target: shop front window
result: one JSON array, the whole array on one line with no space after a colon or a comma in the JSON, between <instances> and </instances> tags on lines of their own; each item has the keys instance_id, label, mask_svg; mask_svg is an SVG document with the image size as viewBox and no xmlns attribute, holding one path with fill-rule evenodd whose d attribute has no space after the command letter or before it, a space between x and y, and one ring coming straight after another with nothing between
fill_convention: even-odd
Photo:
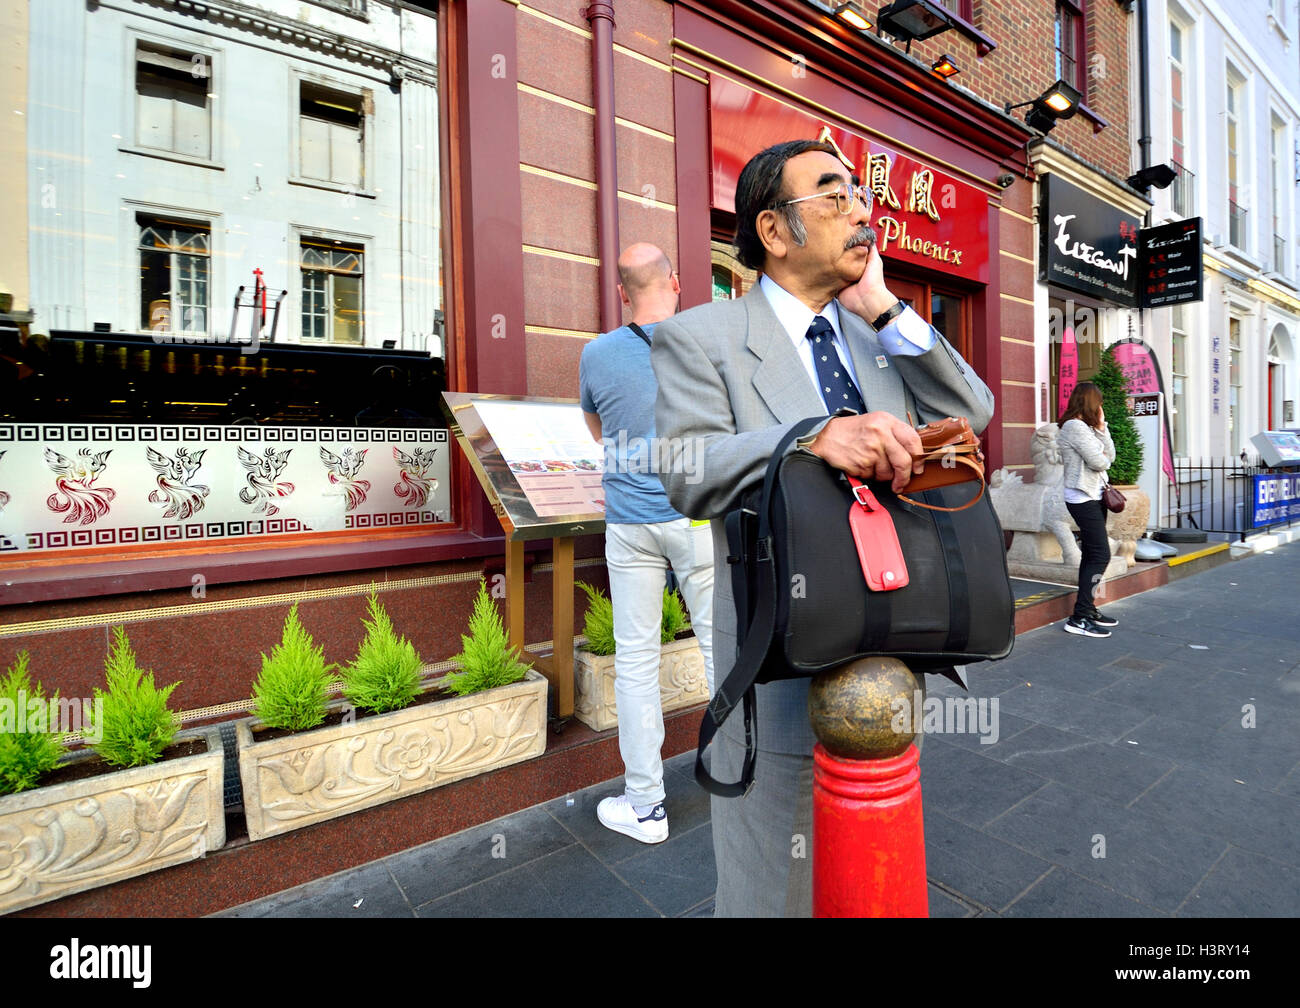
<instances>
[{"instance_id":1,"label":"shop front window","mask_svg":"<svg viewBox=\"0 0 1300 1008\"><path fill-rule=\"evenodd\" d=\"M0 190L3 218L29 221L25 241L0 247L0 278L5 290L0 402L0 566L131 554L251 549L428 530L453 522L452 442L440 404L446 389L438 28L434 14L413 5L346 0L259 0L231 18L196 17L190 5L149 3L27 4L18 45L0 80L28 82L14 100L17 141L7 155L13 183ZM76 73L46 72L71 53L97 53Z\"/></svg>"}]
</instances>

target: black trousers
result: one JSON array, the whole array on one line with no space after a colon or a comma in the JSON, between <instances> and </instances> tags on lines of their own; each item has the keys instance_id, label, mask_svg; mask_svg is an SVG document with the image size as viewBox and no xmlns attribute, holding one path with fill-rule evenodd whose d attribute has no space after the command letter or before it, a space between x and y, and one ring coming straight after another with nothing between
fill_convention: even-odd
<instances>
[{"instance_id":1,"label":"black trousers","mask_svg":"<svg viewBox=\"0 0 1300 1008\"><path fill-rule=\"evenodd\" d=\"M1082 541L1078 591L1073 616L1078 617L1088 617L1093 607L1093 595L1103 576L1111 556L1108 537L1106 531L1106 510L1101 500L1065 504L1080 531Z\"/></svg>"}]
</instances>

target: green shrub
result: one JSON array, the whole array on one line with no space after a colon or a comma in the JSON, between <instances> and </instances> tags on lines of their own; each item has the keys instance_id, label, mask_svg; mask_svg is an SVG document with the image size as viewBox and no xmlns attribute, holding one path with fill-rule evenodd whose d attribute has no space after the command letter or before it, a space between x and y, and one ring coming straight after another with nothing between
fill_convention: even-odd
<instances>
[{"instance_id":1,"label":"green shrub","mask_svg":"<svg viewBox=\"0 0 1300 1008\"><path fill-rule=\"evenodd\" d=\"M297 603L294 603L286 618L281 642L272 651L270 657L262 653L262 670L253 687L253 713L267 726L297 731L317 726L324 721L334 665L325 665L322 648L314 646L313 638L303 627L297 616Z\"/></svg>"},{"instance_id":2,"label":"green shrub","mask_svg":"<svg viewBox=\"0 0 1300 1008\"><path fill-rule=\"evenodd\" d=\"M419 692L422 662L413 645L404 637L398 636L388 615L373 589L368 598L369 619L363 619L366 633L354 662L343 669L343 695L356 707L379 713L401 709L410 705Z\"/></svg>"},{"instance_id":3,"label":"green shrub","mask_svg":"<svg viewBox=\"0 0 1300 1008\"><path fill-rule=\"evenodd\" d=\"M470 635L462 635L462 652L452 658L460 667L460 671L448 675L445 681L447 688L458 695L465 695L512 683L524 678L529 665L519 660L518 652L510 647L500 616L486 589L486 583L481 580L469 623Z\"/></svg>"},{"instance_id":4,"label":"green shrub","mask_svg":"<svg viewBox=\"0 0 1300 1008\"><path fill-rule=\"evenodd\" d=\"M1103 353L1097 374L1091 379L1101 390L1106 421L1116 452L1115 460L1109 471L1110 482L1117 484L1135 484L1143 469L1143 447L1127 403L1129 392L1127 380L1114 356L1114 348L1110 347Z\"/></svg>"},{"instance_id":5,"label":"green shrub","mask_svg":"<svg viewBox=\"0 0 1300 1008\"><path fill-rule=\"evenodd\" d=\"M612 601L604 592L586 583L575 582L587 595L589 602L585 617L584 634L587 640L586 649L596 655L607 656L616 653L616 644L614 634ZM665 588L662 601L661 634L661 645L674 641L678 633L691 627L683 601L678 593Z\"/></svg>"},{"instance_id":6,"label":"green shrub","mask_svg":"<svg viewBox=\"0 0 1300 1008\"><path fill-rule=\"evenodd\" d=\"M678 593L665 588L663 596L662 609L661 643L665 644L673 641L678 633L689 628L690 624L682 599Z\"/></svg>"},{"instance_id":7,"label":"green shrub","mask_svg":"<svg viewBox=\"0 0 1300 1008\"><path fill-rule=\"evenodd\" d=\"M123 626L113 628L113 643L105 663L107 692L95 688L96 708L87 718L90 724L86 737L98 737L99 741L90 746L107 762L120 767L141 766L157 762L180 728L179 720L167 704L179 681L160 689L155 686L153 673L139 670L136 657Z\"/></svg>"},{"instance_id":8,"label":"green shrub","mask_svg":"<svg viewBox=\"0 0 1300 1008\"><path fill-rule=\"evenodd\" d=\"M577 586L583 590L588 599L588 607L585 615L584 632L586 639L586 649L596 655L606 656L614 654L616 649L614 634L612 602L606 594L593 586L583 582L577 582Z\"/></svg>"},{"instance_id":9,"label":"green shrub","mask_svg":"<svg viewBox=\"0 0 1300 1008\"><path fill-rule=\"evenodd\" d=\"M41 776L55 767L64 751L61 734L47 730L55 727L44 723L50 704L40 683L31 684L28 669L29 656L25 651L18 654L15 663L0 680L0 739L0 794L9 794L36 787ZM32 700L38 700L42 711L41 724L33 725L28 718L29 705ZM17 731L20 707L24 709L25 731ZM56 691L52 701L59 700Z\"/></svg>"}]
</instances>

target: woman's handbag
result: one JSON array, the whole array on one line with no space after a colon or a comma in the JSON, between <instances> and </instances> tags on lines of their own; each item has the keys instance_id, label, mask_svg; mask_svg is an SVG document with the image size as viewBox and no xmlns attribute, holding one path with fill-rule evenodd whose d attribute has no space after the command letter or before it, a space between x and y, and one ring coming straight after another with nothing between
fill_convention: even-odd
<instances>
[{"instance_id":1,"label":"woman's handbag","mask_svg":"<svg viewBox=\"0 0 1300 1008\"><path fill-rule=\"evenodd\" d=\"M826 417L803 420L789 431L773 453L762 487L748 494L726 520L740 655L718 688L701 723L695 777L711 793L726 797L742 795L754 778L754 684L812 676L858 658L877 655L899 657L915 671L1006 657L1014 642L1014 600L1008 576L1003 531L986 494L969 501L973 471L964 465L965 480L918 491L915 506L893 493L888 483L858 484L808 451L786 452L791 443ZM724 784L707 775L701 756L719 727L743 700L747 750L741 782Z\"/></svg>"},{"instance_id":2,"label":"woman's handbag","mask_svg":"<svg viewBox=\"0 0 1300 1008\"><path fill-rule=\"evenodd\" d=\"M1120 513L1125 509L1126 503L1126 498L1121 492L1108 483L1103 485L1101 500L1106 509L1114 513Z\"/></svg>"}]
</instances>

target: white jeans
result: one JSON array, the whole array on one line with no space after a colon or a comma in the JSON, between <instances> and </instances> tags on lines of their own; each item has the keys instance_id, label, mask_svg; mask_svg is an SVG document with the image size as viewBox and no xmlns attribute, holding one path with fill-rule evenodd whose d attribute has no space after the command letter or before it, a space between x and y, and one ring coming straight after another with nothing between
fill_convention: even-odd
<instances>
[{"instance_id":1,"label":"white jeans","mask_svg":"<svg viewBox=\"0 0 1300 1008\"><path fill-rule=\"evenodd\" d=\"M659 679L661 620L666 568L671 564L690 614L693 630L703 655L711 695L713 686L712 634L713 578L713 549L709 525L694 526L686 519L654 524L607 524L606 529L606 558L614 617L615 655L615 697L618 710L620 751L625 767L625 793L633 805L656 805L665 798L661 754L664 732Z\"/></svg>"}]
</instances>

